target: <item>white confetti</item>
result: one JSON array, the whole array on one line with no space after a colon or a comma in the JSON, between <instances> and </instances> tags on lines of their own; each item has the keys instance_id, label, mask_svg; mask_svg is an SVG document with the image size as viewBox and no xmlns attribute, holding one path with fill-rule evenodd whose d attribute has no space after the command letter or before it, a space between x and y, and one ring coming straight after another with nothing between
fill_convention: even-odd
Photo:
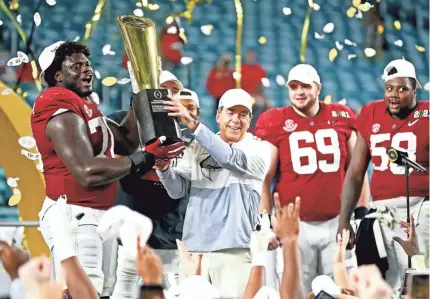
<instances>
[{"instance_id":1,"label":"white confetti","mask_svg":"<svg viewBox=\"0 0 430 299\"><path fill-rule=\"evenodd\" d=\"M349 54L348 56L348 60L350 60L357 57L357 55L355 54Z\"/></svg>"},{"instance_id":2,"label":"white confetti","mask_svg":"<svg viewBox=\"0 0 430 299\"><path fill-rule=\"evenodd\" d=\"M3 25L3 21L0 20L0 26Z\"/></svg>"},{"instance_id":3,"label":"white confetti","mask_svg":"<svg viewBox=\"0 0 430 299\"><path fill-rule=\"evenodd\" d=\"M27 63L29 62L29 58L28 57L24 52L18 51L17 52L17 57L21 59L23 63Z\"/></svg>"},{"instance_id":4,"label":"white confetti","mask_svg":"<svg viewBox=\"0 0 430 299\"><path fill-rule=\"evenodd\" d=\"M172 26L168 28L167 31L168 34L177 34L178 32L178 30L176 26Z\"/></svg>"},{"instance_id":5,"label":"white confetti","mask_svg":"<svg viewBox=\"0 0 430 299\"><path fill-rule=\"evenodd\" d=\"M1 93L3 95L7 95L12 93L13 92L12 89L8 88L4 89Z\"/></svg>"},{"instance_id":6,"label":"white confetti","mask_svg":"<svg viewBox=\"0 0 430 299\"><path fill-rule=\"evenodd\" d=\"M19 189L15 188L14 187L13 192L15 195L21 195L21 193Z\"/></svg>"},{"instance_id":7,"label":"white confetti","mask_svg":"<svg viewBox=\"0 0 430 299\"><path fill-rule=\"evenodd\" d=\"M423 89L429 91L430 91L430 82L428 82L424 85Z\"/></svg>"},{"instance_id":8,"label":"white confetti","mask_svg":"<svg viewBox=\"0 0 430 299\"><path fill-rule=\"evenodd\" d=\"M18 15L17 15L16 19L19 24L23 23L22 22L22 18L20 14Z\"/></svg>"},{"instance_id":9,"label":"white confetti","mask_svg":"<svg viewBox=\"0 0 430 299\"><path fill-rule=\"evenodd\" d=\"M215 26L208 24L210 25L204 25L200 27L202 33L208 36L210 35L214 27Z\"/></svg>"},{"instance_id":10,"label":"white confetti","mask_svg":"<svg viewBox=\"0 0 430 299\"><path fill-rule=\"evenodd\" d=\"M193 59L190 57L183 57L181 58L181 62L183 65L187 65L193 62Z\"/></svg>"},{"instance_id":11,"label":"white confetti","mask_svg":"<svg viewBox=\"0 0 430 299\"><path fill-rule=\"evenodd\" d=\"M114 55L117 54L113 51L110 51L109 50L108 55Z\"/></svg>"},{"instance_id":12,"label":"white confetti","mask_svg":"<svg viewBox=\"0 0 430 299\"><path fill-rule=\"evenodd\" d=\"M241 74L237 72L233 72L233 77L234 79L238 79L241 78Z\"/></svg>"},{"instance_id":13,"label":"white confetti","mask_svg":"<svg viewBox=\"0 0 430 299\"><path fill-rule=\"evenodd\" d=\"M133 14L139 17L143 17L144 15L144 13L142 9L138 8L136 9L135 9L133 13L135 13Z\"/></svg>"},{"instance_id":14,"label":"white confetti","mask_svg":"<svg viewBox=\"0 0 430 299\"><path fill-rule=\"evenodd\" d=\"M366 48L365 47L364 52L367 58L368 57L372 57L376 55L376 50L372 48Z\"/></svg>"},{"instance_id":15,"label":"white confetti","mask_svg":"<svg viewBox=\"0 0 430 299\"><path fill-rule=\"evenodd\" d=\"M320 6L316 3L313 4L313 8L315 11L319 11L320 10Z\"/></svg>"},{"instance_id":16,"label":"white confetti","mask_svg":"<svg viewBox=\"0 0 430 299\"><path fill-rule=\"evenodd\" d=\"M316 39L322 39L325 37L322 33L321 35L317 32L315 32L314 35Z\"/></svg>"},{"instance_id":17,"label":"white confetti","mask_svg":"<svg viewBox=\"0 0 430 299\"><path fill-rule=\"evenodd\" d=\"M394 45L399 46L397 47L402 47L403 45L403 41L399 39L399 40L394 41Z\"/></svg>"},{"instance_id":18,"label":"white confetti","mask_svg":"<svg viewBox=\"0 0 430 299\"><path fill-rule=\"evenodd\" d=\"M270 87L271 83L270 85L270 82L268 78L262 78L261 81L263 86L266 87Z\"/></svg>"},{"instance_id":19,"label":"white confetti","mask_svg":"<svg viewBox=\"0 0 430 299\"><path fill-rule=\"evenodd\" d=\"M101 75L99 71L97 70L95 70L94 73L96 78L99 79L101 78Z\"/></svg>"},{"instance_id":20,"label":"white confetti","mask_svg":"<svg viewBox=\"0 0 430 299\"><path fill-rule=\"evenodd\" d=\"M41 172L43 172L43 163L38 163L36 166L37 169Z\"/></svg>"},{"instance_id":21,"label":"white confetti","mask_svg":"<svg viewBox=\"0 0 430 299\"><path fill-rule=\"evenodd\" d=\"M109 44L105 44L107 45L103 46L102 51L103 55L109 55L109 54L111 51L111 45Z\"/></svg>"},{"instance_id":22,"label":"white confetti","mask_svg":"<svg viewBox=\"0 0 430 299\"><path fill-rule=\"evenodd\" d=\"M323 30L325 33L329 33L333 32L334 28L334 23L330 22L331 23L327 23L324 27Z\"/></svg>"},{"instance_id":23,"label":"white confetti","mask_svg":"<svg viewBox=\"0 0 430 299\"><path fill-rule=\"evenodd\" d=\"M132 80L129 78L123 78L117 81L119 82L116 83L121 84L126 84L130 82Z\"/></svg>"},{"instance_id":24,"label":"white confetti","mask_svg":"<svg viewBox=\"0 0 430 299\"><path fill-rule=\"evenodd\" d=\"M19 178L15 178L9 177L7 180L7 185L12 188L16 188L18 185L17 180L18 182Z\"/></svg>"},{"instance_id":25,"label":"white confetti","mask_svg":"<svg viewBox=\"0 0 430 299\"><path fill-rule=\"evenodd\" d=\"M344 98L339 101L338 102L339 104L346 105L347 104L347 100Z\"/></svg>"},{"instance_id":26,"label":"white confetti","mask_svg":"<svg viewBox=\"0 0 430 299\"><path fill-rule=\"evenodd\" d=\"M36 142L34 138L35 137L29 136L23 136L18 139L18 144L19 142L20 146L26 149L31 149L35 147L36 146Z\"/></svg>"},{"instance_id":27,"label":"white confetti","mask_svg":"<svg viewBox=\"0 0 430 299\"><path fill-rule=\"evenodd\" d=\"M51 6L54 6L56 3L56 1L54 0L46 0L46 3Z\"/></svg>"},{"instance_id":28,"label":"white confetti","mask_svg":"<svg viewBox=\"0 0 430 299\"><path fill-rule=\"evenodd\" d=\"M19 58L17 57L13 57L15 58L12 58L7 62L7 66L17 66L21 64L22 62L23 61Z\"/></svg>"},{"instance_id":29,"label":"white confetti","mask_svg":"<svg viewBox=\"0 0 430 299\"><path fill-rule=\"evenodd\" d=\"M283 10L284 15L290 15L292 13L291 8L287 7L284 7Z\"/></svg>"},{"instance_id":30,"label":"white confetti","mask_svg":"<svg viewBox=\"0 0 430 299\"><path fill-rule=\"evenodd\" d=\"M354 16L358 19L362 19L363 15L361 11L359 10L358 10L356 15Z\"/></svg>"},{"instance_id":31,"label":"white confetti","mask_svg":"<svg viewBox=\"0 0 430 299\"><path fill-rule=\"evenodd\" d=\"M348 39L345 39L344 42L346 45L355 46L357 46L356 43L353 42Z\"/></svg>"},{"instance_id":32,"label":"white confetti","mask_svg":"<svg viewBox=\"0 0 430 299\"><path fill-rule=\"evenodd\" d=\"M38 26L41 24L41 18L39 13L37 11L34 15L34 21L37 27Z\"/></svg>"},{"instance_id":33,"label":"white confetti","mask_svg":"<svg viewBox=\"0 0 430 299\"><path fill-rule=\"evenodd\" d=\"M21 152L21 154L27 157L28 159L33 160L38 160L40 156L40 154L38 153L34 154L36 153L27 152L29 151L22 149Z\"/></svg>"},{"instance_id":34,"label":"white confetti","mask_svg":"<svg viewBox=\"0 0 430 299\"><path fill-rule=\"evenodd\" d=\"M76 42L80 40L80 36L77 36L72 40Z\"/></svg>"},{"instance_id":35,"label":"white confetti","mask_svg":"<svg viewBox=\"0 0 430 299\"><path fill-rule=\"evenodd\" d=\"M360 8L361 10L366 11L371 10L369 9L375 6L369 3L370 2L366 2L360 6Z\"/></svg>"},{"instance_id":36,"label":"white confetti","mask_svg":"<svg viewBox=\"0 0 430 299\"><path fill-rule=\"evenodd\" d=\"M337 41L334 43L336 44L336 48L340 51L345 47L340 43Z\"/></svg>"},{"instance_id":37,"label":"white confetti","mask_svg":"<svg viewBox=\"0 0 430 299\"><path fill-rule=\"evenodd\" d=\"M276 81L278 85L283 86L285 86L286 82L285 78L281 75L277 75L276 77Z\"/></svg>"}]
</instances>

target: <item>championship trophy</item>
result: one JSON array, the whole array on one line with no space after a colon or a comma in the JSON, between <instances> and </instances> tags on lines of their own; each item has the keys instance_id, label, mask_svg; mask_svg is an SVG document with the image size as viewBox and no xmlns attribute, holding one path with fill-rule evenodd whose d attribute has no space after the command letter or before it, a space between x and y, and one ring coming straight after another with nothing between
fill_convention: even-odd
<instances>
[{"instance_id":1,"label":"championship trophy","mask_svg":"<svg viewBox=\"0 0 430 299\"><path fill-rule=\"evenodd\" d=\"M135 79L140 91L137 95L133 96L132 105L134 110L139 136L141 147L151 143L161 136L166 136L166 145L181 141L181 129L178 121L176 118L168 116L168 111L164 110L164 102L169 94L169 90L160 88L161 61L158 55L155 22L150 19L146 18L129 15L124 15L116 18L124 44L125 49L132 67L134 73Z\"/></svg>"}]
</instances>

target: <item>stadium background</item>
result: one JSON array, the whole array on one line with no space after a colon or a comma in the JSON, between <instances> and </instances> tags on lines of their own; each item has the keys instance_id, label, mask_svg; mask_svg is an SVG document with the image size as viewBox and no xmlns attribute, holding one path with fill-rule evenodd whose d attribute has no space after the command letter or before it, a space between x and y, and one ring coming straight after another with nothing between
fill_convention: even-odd
<instances>
[{"instance_id":1,"label":"stadium background","mask_svg":"<svg viewBox=\"0 0 430 299\"><path fill-rule=\"evenodd\" d=\"M266 71L265 94L273 108L288 105L288 93L283 80L294 65L300 63L301 39L305 18L309 17L309 26L305 56L305 62L314 65L320 74L323 86L320 100L346 103L358 112L365 103L383 97L383 81L381 77L384 65L390 60L404 57L415 65L420 82L427 90L418 91L418 99L428 99L429 79L429 4L427 0L400 1L394 0L369 1L371 5L378 3L379 12L384 21L379 30L386 42L385 51L378 53L373 57L366 57L364 50L367 46L367 35L362 16L368 12L350 9L359 2L348 0L316 0L312 10L307 0L242 0L244 15L243 21L242 54L252 48L257 54L257 60ZM234 0L220 0L204 1L193 0L181 1L156 0L148 1L114 0L89 0L85 1L67 0L22 0L7 2L1 0L1 48L0 65L3 73L6 69L16 71L19 66L7 67L6 63L15 56L18 50L25 52L26 46L10 17L17 19L28 38L33 27L31 49L37 57L44 47L58 40L82 40L90 22L92 26L86 44L91 48L93 68L100 74L95 80L94 89L101 97L103 113L128 107L130 84L105 86L101 82L105 77L128 78L128 73L122 66L124 50L115 17L126 14L141 14L156 21L158 31L171 20L170 15L186 11L186 3L196 3L190 22L185 18L180 19L188 40L183 49L183 56L192 58L192 62L175 69L174 73L184 84L197 92L200 98L201 118L215 129L212 115L214 102L205 87L207 75L222 54L229 53L234 58L237 42L237 20ZM7 176L20 177L18 189L25 175L5 173L0 166L0 221L18 220L17 206L9 207L8 203L13 189L6 182ZM18 93L22 94L26 103L31 107L39 92L34 83L20 83ZM22 191L22 203L38 205L41 201L32 190ZM14 106L10 101L19 101L20 98L0 95L0 118L6 118L4 103ZM9 134L0 128L0 143L17 143L16 134ZM334 30L330 33L322 32L326 23L334 23ZM33 26L36 8L40 16L39 26ZM330 49L336 49L338 54L332 62L329 58ZM14 156L2 157L13 163ZM12 88L16 82L5 79ZM347 39L357 45L348 45ZM325 35L322 40L316 34ZM0 155L9 154L0 150ZM110 44L110 52L105 46ZM19 118L17 122L27 122Z\"/></svg>"}]
</instances>

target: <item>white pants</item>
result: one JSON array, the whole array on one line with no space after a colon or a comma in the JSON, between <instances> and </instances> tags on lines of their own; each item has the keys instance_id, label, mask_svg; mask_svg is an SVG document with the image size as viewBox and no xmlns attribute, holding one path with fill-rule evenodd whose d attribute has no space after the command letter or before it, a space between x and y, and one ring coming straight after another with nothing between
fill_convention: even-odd
<instances>
[{"instance_id":1,"label":"white pants","mask_svg":"<svg viewBox=\"0 0 430 299\"><path fill-rule=\"evenodd\" d=\"M139 282L144 284L140 279L136 267L136 261L125 253L123 246L119 246L118 255L117 279L113 294L111 299L136 299L140 298ZM182 277L180 274L179 265L179 259L178 250L174 249L167 250L155 249L155 251L160 257L163 263L163 278L166 290L170 288L170 283L168 277L169 273L173 273L176 281L178 284Z\"/></svg>"},{"instance_id":2,"label":"white pants","mask_svg":"<svg viewBox=\"0 0 430 299\"><path fill-rule=\"evenodd\" d=\"M85 272L93 284L97 292L101 296L109 296L112 294L116 279L115 275L117 259L117 241L114 239L103 240L96 230L99 221L105 211L68 204L70 219L81 213L85 213L84 217L80 220L79 225L76 231L77 246L76 250L78 259ZM59 279L61 269L61 265L59 261L55 259L55 253L56 249L53 245L53 240L49 223L50 212L53 210L49 208L56 202L46 197L39 216L40 220L40 230L44 239L50 250L54 266L53 273L55 278Z\"/></svg>"},{"instance_id":3,"label":"white pants","mask_svg":"<svg viewBox=\"0 0 430 299\"><path fill-rule=\"evenodd\" d=\"M404 273L408 266L408 258L402 247L398 243L393 241L392 237L396 235L401 237L402 239L406 239L406 235L397 224L393 231L381 222L382 234L387 254L389 268L386 273L386 281L392 288L396 290L401 287L401 284ZM427 260L429 256L429 248L430 244L429 240L430 220L430 203L422 198L415 197L410 199L410 213L413 213L414 217L419 247L422 254L423 254ZM391 199L378 201L372 203L372 206L378 207L382 207L386 206L393 214L396 221L407 221L406 197L403 197Z\"/></svg>"},{"instance_id":4,"label":"white pants","mask_svg":"<svg viewBox=\"0 0 430 299\"><path fill-rule=\"evenodd\" d=\"M308 222L300 221L299 246L302 260L301 264L303 276L303 282L306 294L312 292L311 284L314 278L319 275L327 275L333 278L333 255L336 244L336 235L338 227L339 216L324 222ZM347 250L345 260L345 265L349 272L350 272L357 267L355 252ZM283 248L277 248L277 269L278 283L282 282L283 270Z\"/></svg>"}]
</instances>

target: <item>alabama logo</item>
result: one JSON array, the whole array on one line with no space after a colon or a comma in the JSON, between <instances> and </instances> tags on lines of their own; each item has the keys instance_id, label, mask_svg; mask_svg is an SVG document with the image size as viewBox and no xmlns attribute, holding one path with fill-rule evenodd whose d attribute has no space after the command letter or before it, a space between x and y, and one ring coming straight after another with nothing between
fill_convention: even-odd
<instances>
[{"instance_id":1,"label":"alabama logo","mask_svg":"<svg viewBox=\"0 0 430 299\"><path fill-rule=\"evenodd\" d=\"M377 133L378 132L380 128L380 124L377 123L372 126L372 131L373 133Z\"/></svg>"},{"instance_id":2,"label":"alabama logo","mask_svg":"<svg viewBox=\"0 0 430 299\"><path fill-rule=\"evenodd\" d=\"M92 114L92 110L87 107L87 105L84 105L84 109L88 116L91 118Z\"/></svg>"},{"instance_id":3,"label":"alabama logo","mask_svg":"<svg viewBox=\"0 0 430 299\"><path fill-rule=\"evenodd\" d=\"M297 126L298 126L293 120L289 119L285 121L285 124L283 128L286 132L294 132L292 131L296 130Z\"/></svg>"}]
</instances>

